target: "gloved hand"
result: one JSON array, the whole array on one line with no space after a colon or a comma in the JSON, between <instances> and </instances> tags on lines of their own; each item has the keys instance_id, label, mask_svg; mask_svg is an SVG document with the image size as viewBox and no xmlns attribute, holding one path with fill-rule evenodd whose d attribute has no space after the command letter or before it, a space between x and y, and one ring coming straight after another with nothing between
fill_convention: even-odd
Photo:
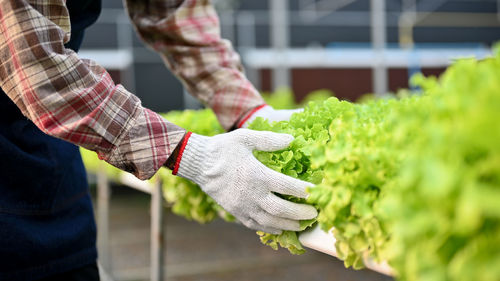
<instances>
[{"instance_id":1,"label":"gloved hand","mask_svg":"<svg viewBox=\"0 0 500 281\"><path fill-rule=\"evenodd\" d=\"M252 155L252 150L271 151L283 149L287 147L294 138L290 135L244 129L239 129L231 132L210 137L188 133L182 144L174 173L196 183L219 204L246 226L253 229L275 234L279 234L283 230L299 231L299 220L311 219L317 216L317 210L310 205L294 203L283 199L272 193L274 192L303 198L307 196L305 189L313 184L290 177L275 171L265 166Z\"/></svg>"},{"instance_id":2,"label":"gloved hand","mask_svg":"<svg viewBox=\"0 0 500 281\"><path fill-rule=\"evenodd\" d=\"M302 109L278 110L273 109L270 105L262 105L247 113L241 120L237 125L238 128L247 128L249 124L253 121L258 117L262 117L269 120L269 122L289 120L290 116L294 113L302 112L304 110Z\"/></svg>"}]
</instances>

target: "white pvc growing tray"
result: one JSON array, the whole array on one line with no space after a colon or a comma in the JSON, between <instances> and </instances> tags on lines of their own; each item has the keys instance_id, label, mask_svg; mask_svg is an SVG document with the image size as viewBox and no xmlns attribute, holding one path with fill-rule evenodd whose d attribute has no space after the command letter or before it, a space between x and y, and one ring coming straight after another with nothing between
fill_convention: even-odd
<instances>
[{"instance_id":1,"label":"white pvc growing tray","mask_svg":"<svg viewBox=\"0 0 500 281\"><path fill-rule=\"evenodd\" d=\"M336 240L333 234L333 227L328 233L324 231L316 224L313 228L304 231L299 234L299 240L305 247L339 258L336 250L335 245ZM365 266L370 269L386 275L392 276L393 272L392 268L385 262L381 263L377 263L370 258L366 257L364 261Z\"/></svg>"}]
</instances>

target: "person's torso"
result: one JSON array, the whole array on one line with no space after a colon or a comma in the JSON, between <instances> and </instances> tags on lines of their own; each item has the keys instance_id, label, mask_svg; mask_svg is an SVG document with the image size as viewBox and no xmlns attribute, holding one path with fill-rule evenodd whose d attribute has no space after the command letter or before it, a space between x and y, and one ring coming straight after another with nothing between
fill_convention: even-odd
<instances>
[{"instance_id":1,"label":"person's torso","mask_svg":"<svg viewBox=\"0 0 500 281\"><path fill-rule=\"evenodd\" d=\"M0 280L24 280L45 276L71 267L90 259L95 259L95 225L85 172L77 146L45 134L26 118L4 92L0 90ZM100 0L68 0L67 5L71 19L72 29L71 39L65 46L78 52L83 36L84 29L96 21L100 11Z\"/></svg>"}]
</instances>

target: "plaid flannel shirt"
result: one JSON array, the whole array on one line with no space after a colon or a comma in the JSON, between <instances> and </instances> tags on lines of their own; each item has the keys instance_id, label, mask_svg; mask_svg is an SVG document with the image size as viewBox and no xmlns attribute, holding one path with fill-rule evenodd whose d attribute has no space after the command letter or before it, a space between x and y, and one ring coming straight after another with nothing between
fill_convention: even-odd
<instances>
[{"instance_id":1,"label":"plaid flannel shirt","mask_svg":"<svg viewBox=\"0 0 500 281\"><path fill-rule=\"evenodd\" d=\"M70 37L70 18L64 0L1 0L0 5L0 86L15 103L26 117L31 120L45 133L97 152L100 158L121 169L133 173L140 179L150 178L165 162L184 135L185 130L166 120L156 113L142 106L140 100L120 85L115 85L107 71L92 61L79 58L72 50L63 47ZM209 0L126 0L127 10L135 29L146 44L158 52L168 66L181 80L188 90L213 110L224 128L230 129L245 112L263 103L262 98L244 75L240 60L229 42L220 38L218 17Z\"/></svg>"}]
</instances>

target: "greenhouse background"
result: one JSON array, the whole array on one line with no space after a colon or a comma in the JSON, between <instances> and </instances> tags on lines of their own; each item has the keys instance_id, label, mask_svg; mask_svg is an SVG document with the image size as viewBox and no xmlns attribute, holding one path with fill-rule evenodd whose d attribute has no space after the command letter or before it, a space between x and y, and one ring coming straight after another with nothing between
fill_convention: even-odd
<instances>
[{"instance_id":1,"label":"greenhouse background","mask_svg":"<svg viewBox=\"0 0 500 281\"><path fill-rule=\"evenodd\" d=\"M257 88L264 91L272 91L281 86L291 87L299 99L309 92L322 88L330 89L340 97L355 99L365 93L373 92L370 62L365 57L370 56L373 28L370 11L372 0L344 0L340 1L310 0L269 1L265 0L214 0L218 9L223 37L231 41L242 56L248 76ZM464 51L482 56L489 46L499 38L498 0L402 0L398 1L380 1L384 12L382 22L384 26L378 44L384 46L391 52L406 50L409 54L404 57L404 62L395 62L387 68L387 83L384 88L393 91L408 86L408 76L421 69L427 74L437 74L442 72L445 66L442 62L419 63L423 58L419 56L427 50L443 49L453 51ZM86 32L86 38L82 47L84 57L89 50L103 59L103 65L109 63L108 69L121 70L122 74L116 74L117 78L141 98L145 106L160 112L195 106L189 95L185 95L181 84L165 67L158 55L144 46L132 30L120 0L103 1L103 11L97 23ZM272 70L278 68L276 62L267 60L268 51L288 49L295 51L292 64L287 67L285 78L273 79ZM340 52L341 62L334 56L330 66L322 60L323 56L329 56L328 51ZM280 17L283 7L287 8L287 13ZM352 51L358 51L363 57L361 63L359 56Z\"/></svg>"},{"instance_id":2,"label":"greenhouse background","mask_svg":"<svg viewBox=\"0 0 500 281\"><path fill-rule=\"evenodd\" d=\"M491 54L491 46L500 39L500 0L457 0L453 1L437 0L345 0L339 1L317 0L220 0L215 2L220 18L223 37L231 41L242 57L247 75L257 88L263 92L292 92L288 104L299 104L312 91L327 89L340 99L355 101L369 92L381 97L387 93L410 87L408 82L410 75L421 72L427 75L440 75L454 58L471 56L481 59ZM103 280L304 280L391 280L379 267L357 271L344 268L343 262L331 256L310 249L303 255L296 256L283 249L276 251L261 244L254 232L240 225L227 223L221 220L206 224L201 224L173 215L161 195L161 189L153 183L142 184L128 177L108 180L109 175L89 173L92 184L100 187L94 190L99 233L100 266ZM94 59L112 73L113 78L140 97L145 106L159 112L188 109L198 109L203 107L185 91L180 83L166 68L158 55L143 46L132 30L120 0L103 1L103 11L96 25L88 29L80 56ZM159 233L164 239L157 239Z\"/></svg>"}]
</instances>

